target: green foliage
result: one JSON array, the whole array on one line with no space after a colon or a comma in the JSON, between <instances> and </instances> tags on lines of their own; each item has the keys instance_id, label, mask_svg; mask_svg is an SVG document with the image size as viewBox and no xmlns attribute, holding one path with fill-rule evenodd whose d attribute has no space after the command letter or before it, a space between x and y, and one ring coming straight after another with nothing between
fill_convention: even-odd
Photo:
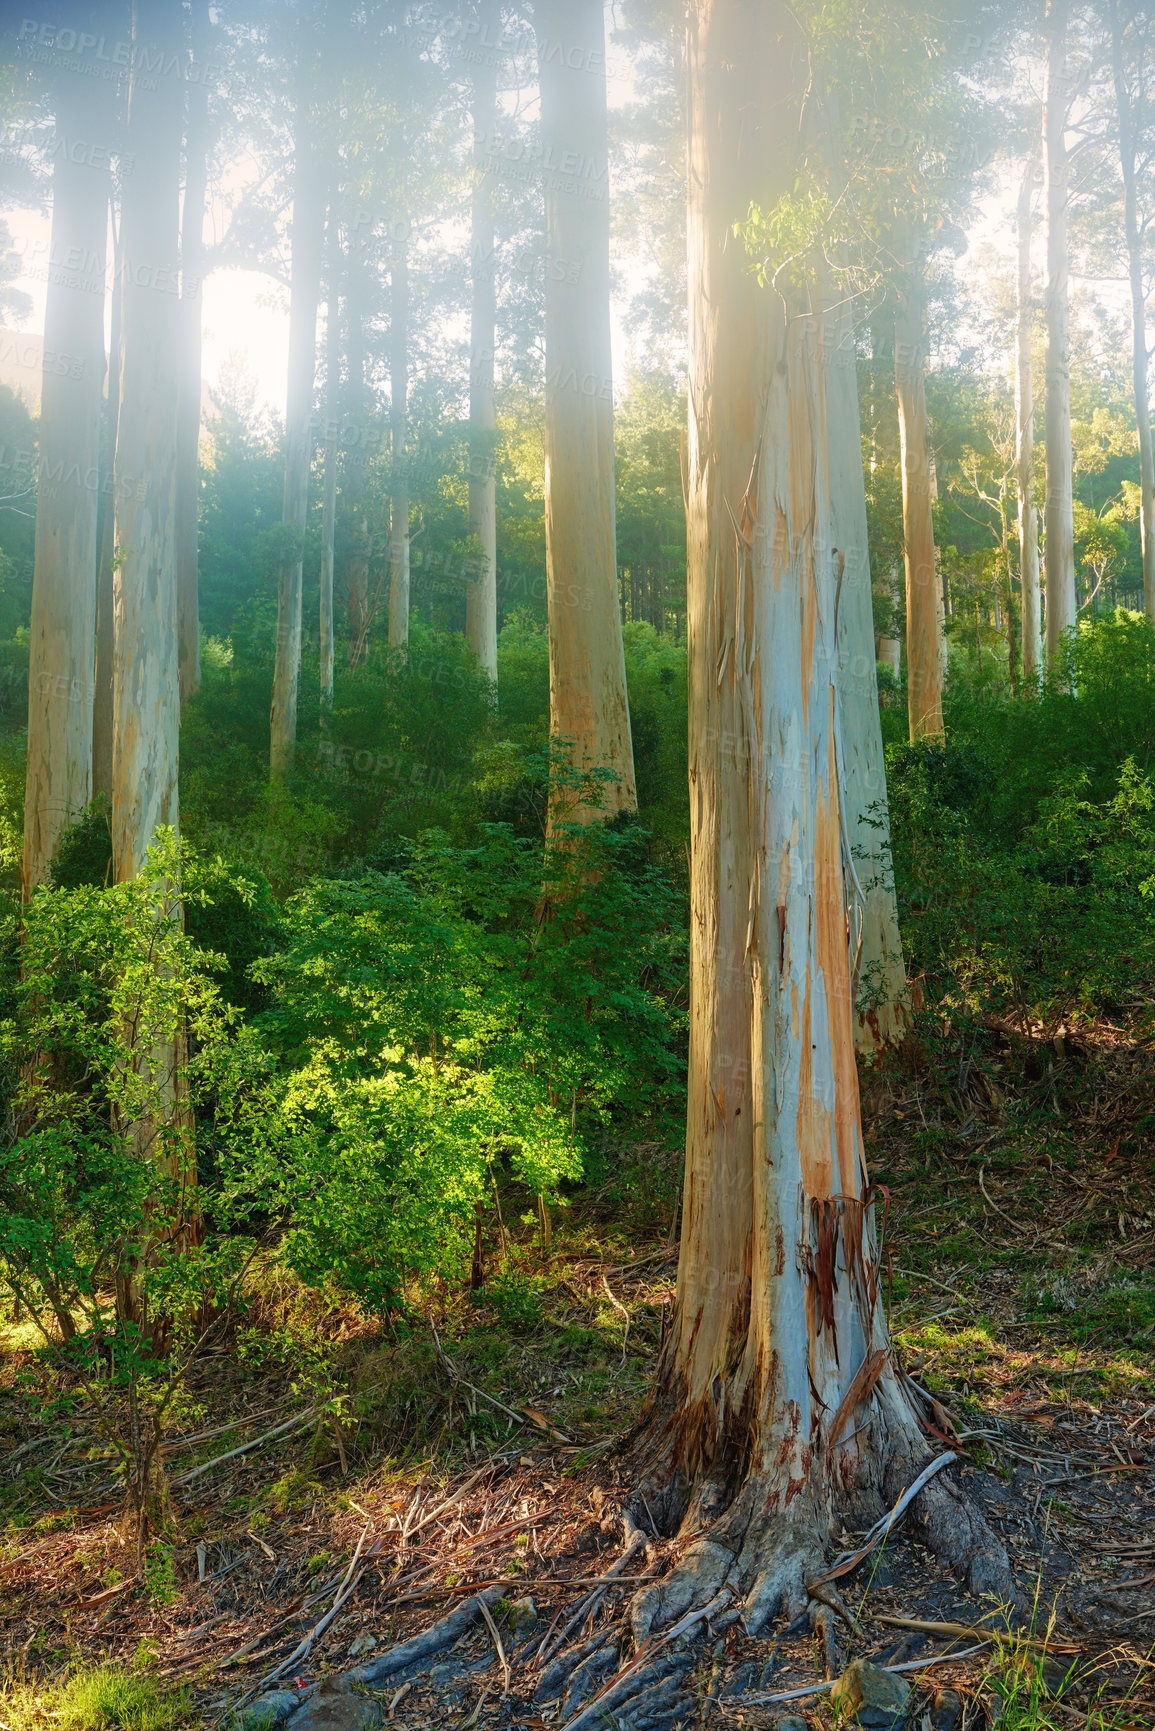
<instances>
[{"instance_id":1,"label":"green foliage","mask_svg":"<svg viewBox=\"0 0 1155 1731\"><path fill-rule=\"evenodd\" d=\"M92 1670L77 1670L63 1682L49 1687L16 1683L0 1691L0 1714L13 1731L46 1731L50 1725L68 1731L172 1731L194 1719L193 1704L186 1691L163 1693L154 1679L118 1665L104 1664Z\"/></svg>"}]
</instances>

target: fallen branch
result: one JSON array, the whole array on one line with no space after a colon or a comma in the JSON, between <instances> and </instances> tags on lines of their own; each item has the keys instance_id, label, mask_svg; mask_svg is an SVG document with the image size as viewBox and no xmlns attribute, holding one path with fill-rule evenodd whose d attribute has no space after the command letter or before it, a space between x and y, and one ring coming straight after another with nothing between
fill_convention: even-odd
<instances>
[{"instance_id":1,"label":"fallen branch","mask_svg":"<svg viewBox=\"0 0 1155 1731\"><path fill-rule=\"evenodd\" d=\"M352 1558L329 1611L302 1640L290 1655L256 1685L253 1692L262 1689L282 1676L287 1669L307 1657L315 1640L329 1627L350 1595L354 1590L366 1568L367 1564L354 1574L368 1530L367 1526L361 1534Z\"/></svg>"},{"instance_id":2,"label":"fallen branch","mask_svg":"<svg viewBox=\"0 0 1155 1731\"><path fill-rule=\"evenodd\" d=\"M944 1663L961 1661L977 1654L990 1644L994 1637L988 1637L978 1644L959 1653L946 1653L926 1659L909 1661L896 1665L879 1667L890 1673L901 1673L919 1671ZM803 1699L825 1693L833 1688L837 1678L833 1678L824 1682L811 1684L793 1690L743 1697L742 1706L757 1705Z\"/></svg>"},{"instance_id":3,"label":"fallen branch","mask_svg":"<svg viewBox=\"0 0 1155 1731\"><path fill-rule=\"evenodd\" d=\"M598 1577L591 1592L586 1595L547 1651L540 1649L535 1663L543 1668L555 1656L573 1631L596 1606L614 1580L620 1576L635 1553L640 1549L646 1549L648 1541L644 1535L636 1528L623 1554L602 1576Z\"/></svg>"},{"instance_id":4,"label":"fallen branch","mask_svg":"<svg viewBox=\"0 0 1155 1731\"><path fill-rule=\"evenodd\" d=\"M848 1573L881 1542L888 1536L895 1523L918 1494L935 1474L959 1458L954 1451L948 1451L929 1463L899 1498L891 1511L880 1519L867 1533L863 1542L856 1550L841 1554L830 1567L808 1585L808 1591L814 1586Z\"/></svg>"},{"instance_id":5,"label":"fallen branch","mask_svg":"<svg viewBox=\"0 0 1155 1731\"><path fill-rule=\"evenodd\" d=\"M484 1599L480 1597L478 1601L480 1611L494 1644L503 1673L503 1698L508 1697L510 1685L510 1668L497 1626Z\"/></svg>"},{"instance_id":6,"label":"fallen branch","mask_svg":"<svg viewBox=\"0 0 1155 1731\"><path fill-rule=\"evenodd\" d=\"M310 1420L315 1413L311 1407L261 1436L213 1458L186 1472L173 1478L169 1482L171 1487L188 1484L201 1475L280 1436L300 1427Z\"/></svg>"}]
</instances>

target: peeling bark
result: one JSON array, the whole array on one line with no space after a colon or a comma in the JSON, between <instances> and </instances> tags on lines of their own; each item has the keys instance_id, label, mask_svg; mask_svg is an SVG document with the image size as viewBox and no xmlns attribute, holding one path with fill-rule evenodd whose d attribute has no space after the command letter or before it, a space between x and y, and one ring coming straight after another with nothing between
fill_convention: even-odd
<instances>
[{"instance_id":1,"label":"peeling bark","mask_svg":"<svg viewBox=\"0 0 1155 1731\"><path fill-rule=\"evenodd\" d=\"M94 697L93 704L93 796L102 795L111 803L113 782L114 683L114 610L115 510L113 500L115 454L120 396L121 302L119 246L117 242L111 300L110 336L105 413L106 451L101 473L105 501L101 535L97 588Z\"/></svg>"},{"instance_id":2,"label":"peeling bark","mask_svg":"<svg viewBox=\"0 0 1155 1731\"><path fill-rule=\"evenodd\" d=\"M726 1588L744 1596L743 1620L751 1631L782 1607L803 1607L834 1509L879 1513L890 1483L926 1459L925 1445L891 1352L882 1306L879 1255L863 1146L853 1028L840 685L822 289L816 272L798 264L786 292L759 289L733 231L736 218L789 184L807 56L787 0L696 0L689 23L689 426L687 476L691 857L691 999L685 1192L676 1304L641 1445L667 1489L662 1517L698 1533L671 1577L634 1603L634 1637Z\"/></svg>"},{"instance_id":3,"label":"peeling bark","mask_svg":"<svg viewBox=\"0 0 1155 1731\"><path fill-rule=\"evenodd\" d=\"M474 70L473 121L475 135L471 215L472 299L471 324L470 421L470 470L468 488L468 528L480 545L480 572L466 592L466 639L494 685L497 679L497 620L495 442L496 420L494 391L496 323L495 232L488 144L496 125L496 67L484 54ZM485 6L479 18L482 42L487 40L487 31L495 22L495 7Z\"/></svg>"},{"instance_id":4,"label":"peeling bark","mask_svg":"<svg viewBox=\"0 0 1155 1731\"><path fill-rule=\"evenodd\" d=\"M1033 300L1031 277L1032 199L1038 163L1033 154L1027 162L1017 202L1017 314L1016 337L1016 466L1023 681L1028 682L1041 671L1041 608L1037 514L1034 502L1034 399L1032 346L1032 322Z\"/></svg>"},{"instance_id":5,"label":"peeling bark","mask_svg":"<svg viewBox=\"0 0 1155 1731\"><path fill-rule=\"evenodd\" d=\"M100 466L101 395L104 377L104 297L60 270L49 275L45 311L44 351L77 358L63 374L48 366L43 374L29 666L29 693L22 884L25 898L43 882L62 834L83 812L91 796L93 760L92 728L99 490L91 483ZM72 161L68 152L58 152L53 173L52 257L65 257L73 248L81 258L104 259L107 242L109 172ZM89 135L98 110L91 91L71 88L83 81L64 75L57 94L56 123L60 135Z\"/></svg>"},{"instance_id":6,"label":"peeling bark","mask_svg":"<svg viewBox=\"0 0 1155 1731\"><path fill-rule=\"evenodd\" d=\"M1046 17L1047 55L1044 106L1045 195L1047 215L1045 311L1045 417L1046 503L1045 507L1046 655L1048 672L1057 671L1064 632L1075 625L1077 613L1074 554L1073 505L1073 450L1071 442L1068 220L1069 172L1065 136L1069 102L1069 75L1066 68L1067 0L1047 0Z\"/></svg>"},{"instance_id":7,"label":"peeling bark","mask_svg":"<svg viewBox=\"0 0 1155 1731\"><path fill-rule=\"evenodd\" d=\"M576 769L610 771L600 805L558 795L551 801L550 834L556 838L565 824L590 822L637 808L616 564L612 387L609 303L609 187L603 10L599 0L536 0L534 12L539 58L543 138L548 164L545 188L548 254L568 267L546 273L545 501L550 658L551 731Z\"/></svg>"}]
</instances>

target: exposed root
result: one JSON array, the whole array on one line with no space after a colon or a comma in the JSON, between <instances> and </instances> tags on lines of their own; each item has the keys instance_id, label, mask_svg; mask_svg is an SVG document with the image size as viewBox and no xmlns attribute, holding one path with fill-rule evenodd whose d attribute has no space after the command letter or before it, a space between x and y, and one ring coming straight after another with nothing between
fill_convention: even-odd
<instances>
[{"instance_id":1,"label":"exposed root","mask_svg":"<svg viewBox=\"0 0 1155 1731\"><path fill-rule=\"evenodd\" d=\"M1012 1621L1023 1606L1005 1547L991 1528L981 1507L960 1490L948 1474L942 1474L926 1486L912 1505L910 1512L915 1528L938 1559L960 1577L973 1597L991 1600L1008 1611Z\"/></svg>"}]
</instances>

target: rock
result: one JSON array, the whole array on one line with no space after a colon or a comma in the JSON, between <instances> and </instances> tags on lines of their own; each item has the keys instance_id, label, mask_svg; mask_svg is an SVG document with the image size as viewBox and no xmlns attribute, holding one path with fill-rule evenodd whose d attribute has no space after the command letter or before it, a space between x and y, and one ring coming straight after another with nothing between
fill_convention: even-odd
<instances>
[{"instance_id":1,"label":"rock","mask_svg":"<svg viewBox=\"0 0 1155 1731\"><path fill-rule=\"evenodd\" d=\"M327 1677L291 1717L287 1723L290 1731L373 1731L381 1724L382 1710L378 1701L343 1686L339 1677Z\"/></svg>"},{"instance_id":2,"label":"rock","mask_svg":"<svg viewBox=\"0 0 1155 1731\"><path fill-rule=\"evenodd\" d=\"M806 1720L797 1715L788 1714L779 1717L773 1721L773 1731L810 1731Z\"/></svg>"},{"instance_id":3,"label":"rock","mask_svg":"<svg viewBox=\"0 0 1155 1731\"><path fill-rule=\"evenodd\" d=\"M513 1601L508 1605L505 1620L506 1626L513 1635L520 1638L532 1633L538 1627L538 1618L536 1606L533 1597L528 1595Z\"/></svg>"},{"instance_id":4,"label":"rock","mask_svg":"<svg viewBox=\"0 0 1155 1731\"><path fill-rule=\"evenodd\" d=\"M357 1636L347 1649L347 1656L351 1658L359 1657L375 1648L377 1644L377 1638L373 1634L366 1632Z\"/></svg>"},{"instance_id":5,"label":"rock","mask_svg":"<svg viewBox=\"0 0 1155 1731\"><path fill-rule=\"evenodd\" d=\"M275 1727L282 1725L301 1705L302 1697L298 1691L291 1689L282 1689L261 1696L232 1721L232 1731L271 1731Z\"/></svg>"},{"instance_id":6,"label":"rock","mask_svg":"<svg viewBox=\"0 0 1155 1731\"><path fill-rule=\"evenodd\" d=\"M958 1731L963 1723L964 1705L958 1694L948 1689L937 1689L930 1713L931 1731Z\"/></svg>"},{"instance_id":7,"label":"rock","mask_svg":"<svg viewBox=\"0 0 1155 1731\"><path fill-rule=\"evenodd\" d=\"M908 1714L912 1697L911 1687L901 1678L866 1660L854 1660L834 1685L830 1698L843 1712L855 1717L860 1725L875 1728L880 1731L903 1724Z\"/></svg>"}]
</instances>

